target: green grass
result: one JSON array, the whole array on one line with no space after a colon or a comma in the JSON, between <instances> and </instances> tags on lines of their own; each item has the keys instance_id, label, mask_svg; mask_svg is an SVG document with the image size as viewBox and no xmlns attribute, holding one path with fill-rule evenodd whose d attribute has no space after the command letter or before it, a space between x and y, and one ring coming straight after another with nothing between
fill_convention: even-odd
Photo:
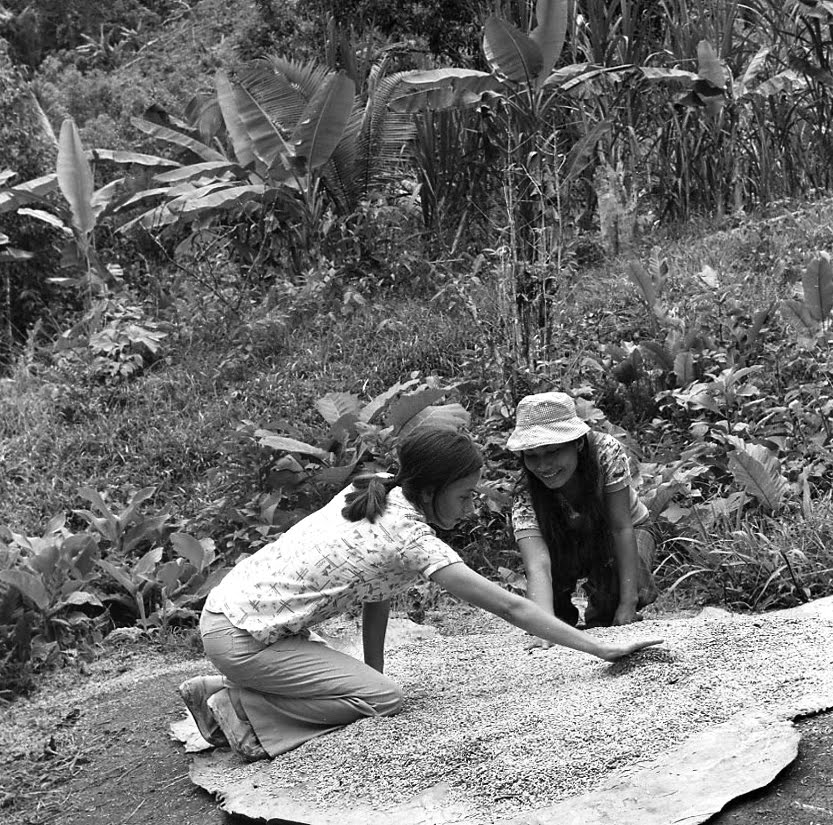
<instances>
[{"instance_id":1,"label":"green grass","mask_svg":"<svg viewBox=\"0 0 833 825\"><path fill-rule=\"evenodd\" d=\"M156 507L170 506L178 518L189 519L233 482L235 498L242 501L254 494L259 480L256 466L230 465L223 447L239 421L251 420L262 426L282 418L300 430L304 438L314 442L326 437L327 426L315 409L315 402L329 391L352 392L368 399L414 371L453 378L477 340L465 314L442 312L428 303L394 301L346 318L309 317L289 328L247 323L235 333L227 328L170 346L169 361L158 362L148 373L118 385L104 385L65 368L20 362L12 376L0 383L0 440L4 470L0 476L0 523L22 532L36 533L52 515L78 505L77 488L90 485L124 502L135 489L157 485Z\"/></svg>"}]
</instances>

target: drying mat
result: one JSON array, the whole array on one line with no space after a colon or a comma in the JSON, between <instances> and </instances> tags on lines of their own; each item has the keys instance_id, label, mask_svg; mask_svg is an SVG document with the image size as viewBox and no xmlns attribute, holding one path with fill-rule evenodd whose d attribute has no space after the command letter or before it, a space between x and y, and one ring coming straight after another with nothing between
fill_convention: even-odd
<instances>
[{"instance_id":1,"label":"drying mat","mask_svg":"<svg viewBox=\"0 0 833 825\"><path fill-rule=\"evenodd\" d=\"M219 797L222 810L254 818L279 819L318 825L430 825L597 825L626 822L630 825L692 825L703 822L733 798L767 784L796 757L799 734L789 720L833 707L833 596L795 609L747 617L709 608L694 618L646 621L630 627L590 630L595 637L621 641L633 638L665 637L665 644L612 665L562 648L527 653L522 635L515 631L440 637L424 631L425 639L411 643L399 632L399 642L387 655L386 672L403 686L407 699L401 715L360 721L270 761L246 764L223 749L195 757L191 780Z\"/></svg>"}]
</instances>

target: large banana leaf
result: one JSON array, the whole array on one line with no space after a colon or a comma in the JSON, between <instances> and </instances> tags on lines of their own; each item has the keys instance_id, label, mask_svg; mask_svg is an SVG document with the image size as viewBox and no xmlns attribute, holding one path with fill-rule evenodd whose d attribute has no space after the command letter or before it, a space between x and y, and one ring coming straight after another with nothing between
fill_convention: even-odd
<instances>
[{"instance_id":1,"label":"large banana leaf","mask_svg":"<svg viewBox=\"0 0 833 825\"><path fill-rule=\"evenodd\" d=\"M153 181L157 183L176 183L204 176L208 173L212 173L219 179L222 175L230 170L235 168L238 165L229 161L215 161L190 165L155 175Z\"/></svg>"},{"instance_id":2,"label":"large banana leaf","mask_svg":"<svg viewBox=\"0 0 833 825\"><path fill-rule=\"evenodd\" d=\"M57 167L58 186L70 206L73 224L82 239L86 238L95 226L95 216L92 206L92 200L94 188L93 173L84 151L77 128L73 120L69 118L62 123L58 144Z\"/></svg>"},{"instance_id":3,"label":"large banana leaf","mask_svg":"<svg viewBox=\"0 0 833 825\"><path fill-rule=\"evenodd\" d=\"M169 209L180 218L187 219L206 212L233 208L247 201L263 196L267 189L263 184L247 184L223 188L205 187L211 191L201 194L206 190L200 190L190 197L184 197L169 204Z\"/></svg>"},{"instance_id":4,"label":"large banana leaf","mask_svg":"<svg viewBox=\"0 0 833 825\"><path fill-rule=\"evenodd\" d=\"M118 230L124 234L138 225L150 230L159 228L174 223L178 220L192 217L197 213L232 207L239 203L263 193L263 187L241 186L235 186L236 181L207 179L202 181L182 183L174 187L162 187L137 193L122 204L120 208L134 205L146 199L158 196L168 196L168 202L156 206L121 225ZM240 194L239 189L253 189L252 195Z\"/></svg>"},{"instance_id":5,"label":"large banana leaf","mask_svg":"<svg viewBox=\"0 0 833 825\"><path fill-rule=\"evenodd\" d=\"M221 70L215 75L215 86L217 93L217 100L232 146L235 156L242 167L247 167L254 162L255 157L252 147L251 140L240 115L237 105L237 101L233 86L226 73Z\"/></svg>"},{"instance_id":6,"label":"large banana leaf","mask_svg":"<svg viewBox=\"0 0 833 825\"><path fill-rule=\"evenodd\" d=\"M198 192L204 194L214 190L227 187L239 183L236 181L221 178L211 175L199 177L173 185L166 191L170 202L181 197L189 198L193 196Z\"/></svg>"},{"instance_id":7,"label":"large banana leaf","mask_svg":"<svg viewBox=\"0 0 833 825\"><path fill-rule=\"evenodd\" d=\"M618 66L606 67L597 67L587 63L565 65L552 73L543 81L542 86L548 87L552 86L557 87L559 91L566 92L601 75L614 75L622 71L622 67ZM697 77L692 74L692 78Z\"/></svg>"},{"instance_id":8,"label":"large banana leaf","mask_svg":"<svg viewBox=\"0 0 833 825\"><path fill-rule=\"evenodd\" d=\"M14 186L0 192L0 213L14 210L27 203L42 201L44 196L56 190L57 186L57 175L52 173Z\"/></svg>"},{"instance_id":9,"label":"large banana leaf","mask_svg":"<svg viewBox=\"0 0 833 825\"><path fill-rule=\"evenodd\" d=\"M305 158L308 170L316 170L327 162L341 139L353 108L355 93L355 82L345 74L340 73L331 76L325 84L319 88L307 106L291 137L291 142L295 149L295 156Z\"/></svg>"},{"instance_id":10,"label":"large banana leaf","mask_svg":"<svg viewBox=\"0 0 833 825\"><path fill-rule=\"evenodd\" d=\"M169 193L169 187L158 187L138 192L132 195L119 205L118 209L123 209L137 204L149 199L163 196Z\"/></svg>"},{"instance_id":11,"label":"large banana leaf","mask_svg":"<svg viewBox=\"0 0 833 825\"><path fill-rule=\"evenodd\" d=\"M174 223L179 219L179 215L171 212L168 208L167 204L161 204L130 220L119 226L118 231L125 234L138 225L148 230L154 230Z\"/></svg>"},{"instance_id":12,"label":"large banana leaf","mask_svg":"<svg viewBox=\"0 0 833 825\"><path fill-rule=\"evenodd\" d=\"M292 157L292 147L287 144L279 126L269 117L255 86L241 84L234 86L234 98L241 122L250 140L251 149L255 157L268 171L279 166L283 159Z\"/></svg>"},{"instance_id":13,"label":"large banana leaf","mask_svg":"<svg viewBox=\"0 0 833 825\"><path fill-rule=\"evenodd\" d=\"M536 7L536 14L537 26L530 34L530 39L538 45L542 55L542 66L537 75L540 83L548 77L561 53L566 37L570 0L538 0Z\"/></svg>"},{"instance_id":14,"label":"large banana leaf","mask_svg":"<svg viewBox=\"0 0 833 825\"><path fill-rule=\"evenodd\" d=\"M95 148L87 151L88 158L93 161L103 160L128 165L137 165L151 167L165 167L172 168L181 166L179 162L169 159L141 153Z\"/></svg>"},{"instance_id":15,"label":"large banana leaf","mask_svg":"<svg viewBox=\"0 0 833 825\"><path fill-rule=\"evenodd\" d=\"M458 68L446 68L427 71L415 71L405 73L395 95L391 100L389 105L392 110L399 113L414 113L428 110L437 111L465 108L480 104L489 93L499 92L504 86L499 79L491 74L481 71Z\"/></svg>"},{"instance_id":16,"label":"large banana leaf","mask_svg":"<svg viewBox=\"0 0 833 825\"><path fill-rule=\"evenodd\" d=\"M511 24L495 16L491 16L485 21L483 45L484 54L492 70L516 83L533 84L543 69L544 62L540 47L533 40Z\"/></svg>"},{"instance_id":17,"label":"large banana leaf","mask_svg":"<svg viewBox=\"0 0 833 825\"><path fill-rule=\"evenodd\" d=\"M833 307L833 270L829 256L823 253L811 261L804 273L802 279L804 298L805 303L810 314L814 320L820 322L825 320Z\"/></svg>"},{"instance_id":18,"label":"large banana leaf","mask_svg":"<svg viewBox=\"0 0 833 825\"><path fill-rule=\"evenodd\" d=\"M136 117L131 117L131 123L141 131L155 138L189 150L205 161L223 161L227 159L218 151L185 134L155 123Z\"/></svg>"},{"instance_id":19,"label":"large banana leaf","mask_svg":"<svg viewBox=\"0 0 833 825\"><path fill-rule=\"evenodd\" d=\"M57 229L61 230L69 234L70 239L72 236L72 230L57 216L44 210L26 207L19 209L17 214L23 216L30 216Z\"/></svg>"}]
</instances>

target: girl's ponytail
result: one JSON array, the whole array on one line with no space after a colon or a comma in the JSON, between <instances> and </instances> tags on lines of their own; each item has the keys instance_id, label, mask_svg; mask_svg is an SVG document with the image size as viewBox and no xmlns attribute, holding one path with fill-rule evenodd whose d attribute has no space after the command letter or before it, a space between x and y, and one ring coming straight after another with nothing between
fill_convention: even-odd
<instances>
[{"instance_id":1,"label":"girl's ponytail","mask_svg":"<svg viewBox=\"0 0 833 825\"><path fill-rule=\"evenodd\" d=\"M372 522L384 512L389 490L399 485L406 499L419 510L423 510L426 495L435 498L450 484L479 470L483 463L482 455L470 437L453 429L424 426L417 428L400 442L397 449L399 469L395 477L363 476L354 481L354 489L346 497L346 505L342 510L343 517L350 521L358 521L365 518Z\"/></svg>"},{"instance_id":2,"label":"girl's ponytail","mask_svg":"<svg viewBox=\"0 0 833 825\"><path fill-rule=\"evenodd\" d=\"M367 475L356 478L353 483L355 489L346 495L346 504L342 511L342 516L351 522L355 522L366 518L369 522L374 522L376 518L384 512L386 506L388 492L400 482L393 476L385 477L377 475Z\"/></svg>"}]
</instances>

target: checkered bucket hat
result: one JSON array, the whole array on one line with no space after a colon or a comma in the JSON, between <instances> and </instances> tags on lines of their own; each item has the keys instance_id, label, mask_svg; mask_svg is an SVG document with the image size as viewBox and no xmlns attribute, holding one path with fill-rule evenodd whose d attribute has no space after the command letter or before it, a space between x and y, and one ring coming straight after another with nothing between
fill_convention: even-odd
<instances>
[{"instance_id":1,"label":"checkered bucket hat","mask_svg":"<svg viewBox=\"0 0 833 825\"><path fill-rule=\"evenodd\" d=\"M578 439L590 430L589 426L577 416L575 404L571 396L561 392L548 392L525 396L518 404L516 411L516 425L507 442L507 449L514 452L521 452L547 445L566 443Z\"/></svg>"}]
</instances>

